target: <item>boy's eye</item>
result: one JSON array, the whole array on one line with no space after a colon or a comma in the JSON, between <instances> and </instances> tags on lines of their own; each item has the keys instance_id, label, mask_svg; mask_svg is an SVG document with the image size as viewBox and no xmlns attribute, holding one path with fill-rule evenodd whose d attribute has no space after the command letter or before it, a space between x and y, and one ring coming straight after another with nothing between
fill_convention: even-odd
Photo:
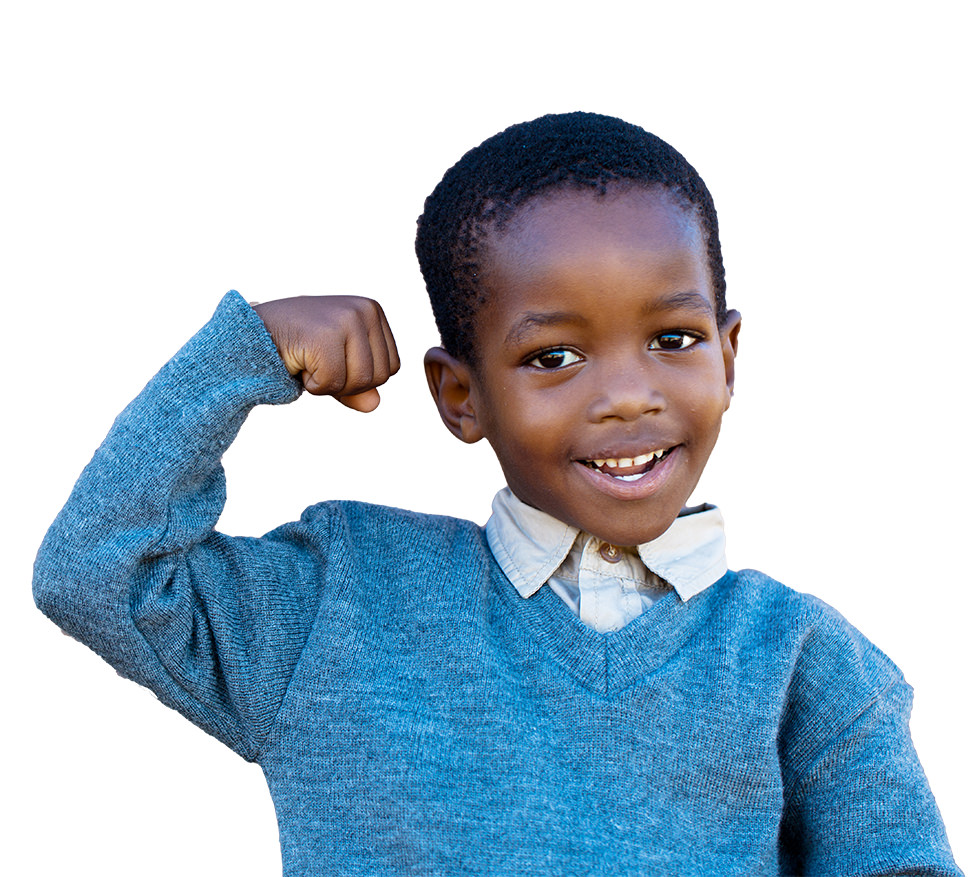
<instances>
[{"instance_id":1,"label":"boy's eye","mask_svg":"<svg viewBox=\"0 0 975 877\"><path fill-rule=\"evenodd\" d=\"M695 343L700 340L698 336L683 332L670 332L659 335L651 341L650 348L660 350L680 350L691 346Z\"/></svg>"},{"instance_id":2,"label":"boy's eye","mask_svg":"<svg viewBox=\"0 0 975 877\"><path fill-rule=\"evenodd\" d=\"M528 365L538 368L550 370L567 366L575 363L581 361L582 357L575 353L569 350L560 348L545 351L538 354L528 362Z\"/></svg>"}]
</instances>

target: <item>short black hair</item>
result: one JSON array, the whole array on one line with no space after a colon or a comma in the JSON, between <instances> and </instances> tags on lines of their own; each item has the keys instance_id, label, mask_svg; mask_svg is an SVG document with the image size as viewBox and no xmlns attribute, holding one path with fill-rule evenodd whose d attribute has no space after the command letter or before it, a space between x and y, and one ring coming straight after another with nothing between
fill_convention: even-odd
<instances>
[{"instance_id":1,"label":"short black hair","mask_svg":"<svg viewBox=\"0 0 975 877\"><path fill-rule=\"evenodd\" d=\"M666 188L697 217L706 251L718 326L726 320L725 281L716 214L711 194L695 169L672 146L642 128L614 117L582 112L548 115L509 127L466 153L446 174L427 199L417 225L416 251L444 348L449 354L470 364L476 364L476 316L487 295L480 285L479 244L488 232L501 229L519 207L538 195L562 188L590 189L602 195L612 183Z\"/></svg>"}]
</instances>

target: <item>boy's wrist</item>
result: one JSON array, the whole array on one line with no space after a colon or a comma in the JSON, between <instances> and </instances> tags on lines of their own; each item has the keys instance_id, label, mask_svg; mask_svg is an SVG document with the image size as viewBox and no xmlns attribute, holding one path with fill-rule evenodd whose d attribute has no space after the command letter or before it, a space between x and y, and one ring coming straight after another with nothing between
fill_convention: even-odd
<instances>
[{"instance_id":1,"label":"boy's wrist","mask_svg":"<svg viewBox=\"0 0 975 877\"><path fill-rule=\"evenodd\" d=\"M252 305L235 290L230 290L220 301L211 319L198 334L204 347L214 351L223 351L218 361L211 361L209 372L213 380L238 380L241 373L248 375L260 384L258 404L280 404L292 401L301 394L301 386L287 370L279 355L274 340Z\"/></svg>"}]
</instances>

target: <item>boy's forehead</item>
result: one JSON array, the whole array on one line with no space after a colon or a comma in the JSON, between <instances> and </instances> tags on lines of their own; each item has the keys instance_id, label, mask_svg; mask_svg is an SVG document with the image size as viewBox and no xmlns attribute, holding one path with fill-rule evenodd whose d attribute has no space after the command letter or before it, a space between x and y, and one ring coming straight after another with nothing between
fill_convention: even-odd
<instances>
[{"instance_id":1,"label":"boy's forehead","mask_svg":"<svg viewBox=\"0 0 975 877\"><path fill-rule=\"evenodd\" d=\"M666 189L629 186L612 188L604 194L588 190L562 189L536 197L520 207L502 228L489 230L482 241L483 269L489 288L506 277L526 280L536 273L610 270L621 261L642 255L649 261L679 254L683 257L689 254L706 265L706 255L700 226L693 212L678 202Z\"/></svg>"}]
</instances>

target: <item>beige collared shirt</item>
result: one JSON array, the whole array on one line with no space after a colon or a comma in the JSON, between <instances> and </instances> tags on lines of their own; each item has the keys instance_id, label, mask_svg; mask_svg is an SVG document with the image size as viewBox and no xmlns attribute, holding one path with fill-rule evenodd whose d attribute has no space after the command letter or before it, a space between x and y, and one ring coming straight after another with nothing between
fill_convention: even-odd
<instances>
[{"instance_id":1,"label":"beige collared shirt","mask_svg":"<svg viewBox=\"0 0 975 877\"><path fill-rule=\"evenodd\" d=\"M496 495L486 529L489 545L497 561L522 597L529 598L546 583L586 625L602 633L617 631L636 618L672 588L683 602L704 590L727 573L723 520L718 509L707 505L685 510L659 538L635 547L622 549L604 542L520 501L507 487Z\"/></svg>"}]
</instances>

